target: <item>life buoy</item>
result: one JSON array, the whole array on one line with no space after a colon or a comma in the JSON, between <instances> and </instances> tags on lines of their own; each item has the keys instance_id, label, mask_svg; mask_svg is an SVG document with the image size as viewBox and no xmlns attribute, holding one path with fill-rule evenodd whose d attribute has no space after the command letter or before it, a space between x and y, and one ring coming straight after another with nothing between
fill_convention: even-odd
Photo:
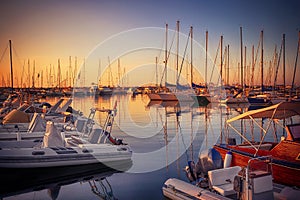
<instances>
[{"instance_id":1,"label":"life buoy","mask_svg":"<svg viewBox=\"0 0 300 200\"><path fill-rule=\"evenodd\" d=\"M231 166L232 156L232 151L231 153L230 151L226 153L224 161L224 168L230 167Z\"/></svg>"}]
</instances>

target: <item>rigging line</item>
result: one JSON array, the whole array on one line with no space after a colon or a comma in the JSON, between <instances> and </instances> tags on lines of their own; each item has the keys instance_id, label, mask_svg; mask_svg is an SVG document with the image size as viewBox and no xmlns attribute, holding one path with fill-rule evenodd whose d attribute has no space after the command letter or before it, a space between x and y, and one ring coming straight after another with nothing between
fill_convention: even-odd
<instances>
[{"instance_id":1,"label":"rigging line","mask_svg":"<svg viewBox=\"0 0 300 200\"><path fill-rule=\"evenodd\" d=\"M219 43L216 54L213 65L213 68L211 74L209 83L210 82L212 81L212 77L214 72L214 67L215 69L216 62L218 55L220 47L220 43Z\"/></svg>"},{"instance_id":2,"label":"rigging line","mask_svg":"<svg viewBox=\"0 0 300 200\"><path fill-rule=\"evenodd\" d=\"M275 76L274 79L275 77L274 84L274 90L277 82L277 78L280 62L282 52L283 44L283 43L282 41L279 55L278 62L276 68Z\"/></svg>"},{"instance_id":3,"label":"rigging line","mask_svg":"<svg viewBox=\"0 0 300 200\"><path fill-rule=\"evenodd\" d=\"M290 92L290 97L293 89L294 89L294 85L296 72L298 57L298 55L300 51L300 30L299 32L298 40L297 51L295 61L294 70L292 82L292 86Z\"/></svg>"},{"instance_id":4,"label":"rigging line","mask_svg":"<svg viewBox=\"0 0 300 200\"><path fill-rule=\"evenodd\" d=\"M258 55L261 43L261 38L258 43L258 46L256 50L255 59L253 65L254 66L255 66L258 58ZM254 70L252 73L252 80L254 75Z\"/></svg>"},{"instance_id":5,"label":"rigging line","mask_svg":"<svg viewBox=\"0 0 300 200\"><path fill-rule=\"evenodd\" d=\"M164 44L163 42L161 46L162 46L160 49L157 59L160 60L162 55L162 52L164 51L162 51ZM157 66L160 66L159 62L158 64L157 62ZM155 73L154 76L156 76ZM157 72L158 72L158 71L157 70Z\"/></svg>"},{"instance_id":6,"label":"rigging line","mask_svg":"<svg viewBox=\"0 0 300 200\"><path fill-rule=\"evenodd\" d=\"M227 52L227 49L225 49L223 56L222 63L224 63L225 59L226 56L225 56ZM221 67L220 69L220 73L218 77L217 86L219 82L221 77ZM222 84L222 79L221 82Z\"/></svg>"},{"instance_id":7,"label":"rigging line","mask_svg":"<svg viewBox=\"0 0 300 200\"><path fill-rule=\"evenodd\" d=\"M165 61L166 63L169 59L172 47L174 43L176 32L174 32L174 33L171 45L170 46L167 57ZM166 70L166 66L163 71L160 83L161 86L162 84L163 78L165 74L167 69Z\"/></svg>"},{"instance_id":8,"label":"rigging line","mask_svg":"<svg viewBox=\"0 0 300 200\"><path fill-rule=\"evenodd\" d=\"M3 59L6 52L8 48L8 44L3 52L2 57L1 55L0 64Z\"/></svg>"},{"instance_id":9,"label":"rigging line","mask_svg":"<svg viewBox=\"0 0 300 200\"><path fill-rule=\"evenodd\" d=\"M187 39L187 42L185 48L182 60L179 73L178 72L176 83L177 85L179 82L180 74L181 74L183 66L185 59L185 57L187 49L189 43L189 39L191 35L191 33L190 31Z\"/></svg>"}]
</instances>

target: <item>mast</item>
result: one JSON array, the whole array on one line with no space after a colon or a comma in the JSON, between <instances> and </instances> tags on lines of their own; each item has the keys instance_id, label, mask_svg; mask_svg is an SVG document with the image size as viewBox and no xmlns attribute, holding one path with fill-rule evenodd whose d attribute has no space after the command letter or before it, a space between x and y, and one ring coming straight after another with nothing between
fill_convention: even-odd
<instances>
[{"instance_id":1,"label":"mast","mask_svg":"<svg viewBox=\"0 0 300 200\"><path fill-rule=\"evenodd\" d=\"M118 57L118 76L119 86L121 85L121 81L120 78L121 80L120 76L121 78L120 65L120 60Z\"/></svg>"},{"instance_id":2,"label":"mast","mask_svg":"<svg viewBox=\"0 0 300 200\"><path fill-rule=\"evenodd\" d=\"M165 87L167 87L167 44L168 40L167 42L168 36L168 24L166 23L165 29L166 27L165 40L166 40L165 43Z\"/></svg>"},{"instance_id":3,"label":"mast","mask_svg":"<svg viewBox=\"0 0 300 200\"><path fill-rule=\"evenodd\" d=\"M177 21L176 25L177 33L177 44L176 49L177 47L176 51L176 55L177 53L176 58L176 74L177 72L176 76L176 80L178 75L179 61L179 54L178 56L179 52L179 23L181 22Z\"/></svg>"},{"instance_id":4,"label":"mast","mask_svg":"<svg viewBox=\"0 0 300 200\"><path fill-rule=\"evenodd\" d=\"M28 58L28 64L27 62L28 66L28 88L30 88L30 61Z\"/></svg>"},{"instance_id":5,"label":"mast","mask_svg":"<svg viewBox=\"0 0 300 200\"><path fill-rule=\"evenodd\" d=\"M77 56L75 56L75 66L73 80L73 88L75 84L75 75L77 75Z\"/></svg>"},{"instance_id":6,"label":"mast","mask_svg":"<svg viewBox=\"0 0 300 200\"><path fill-rule=\"evenodd\" d=\"M59 79L61 79L61 75L60 64L60 59L58 59L58 75L57 79L58 83L58 87L60 90L60 84L61 80Z\"/></svg>"},{"instance_id":7,"label":"mast","mask_svg":"<svg viewBox=\"0 0 300 200\"><path fill-rule=\"evenodd\" d=\"M243 88L243 92L245 89L246 84L247 86L248 78L248 74L249 76L248 72L247 74L248 70L246 59L246 53L247 49L245 45L244 50L244 71L243 69L244 73L244 82L243 80L244 83Z\"/></svg>"},{"instance_id":8,"label":"mast","mask_svg":"<svg viewBox=\"0 0 300 200\"><path fill-rule=\"evenodd\" d=\"M69 87L73 86L72 85L72 71L71 60L71 56L69 56L69 75L68 73L69 78L68 76L69 82Z\"/></svg>"},{"instance_id":9,"label":"mast","mask_svg":"<svg viewBox=\"0 0 300 200\"><path fill-rule=\"evenodd\" d=\"M229 44L227 47L227 82L226 80L228 86L229 84Z\"/></svg>"},{"instance_id":10,"label":"mast","mask_svg":"<svg viewBox=\"0 0 300 200\"><path fill-rule=\"evenodd\" d=\"M43 69L41 72L41 85L40 85L42 89L43 87Z\"/></svg>"},{"instance_id":11,"label":"mast","mask_svg":"<svg viewBox=\"0 0 300 200\"><path fill-rule=\"evenodd\" d=\"M241 74L241 79L242 93L243 95L244 89L244 84L243 69L243 46L242 31L242 27L240 27L240 36L241 52L241 59L240 64L241 72L240 70Z\"/></svg>"},{"instance_id":12,"label":"mast","mask_svg":"<svg viewBox=\"0 0 300 200\"><path fill-rule=\"evenodd\" d=\"M34 89L35 85L35 59L33 65L33 69L32 82L32 86Z\"/></svg>"},{"instance_id":13,"label":"mast","mask_svg":"<svg viewBox=\"0 0 300 200\"><path fill-rule=\"evenodd\" d=\"M255 86L254 85L254 45L252 45L252 65L251 80L251 87Z\"/></svg>"},{"instance_id":14,"label":"mast","mask_svg":"<svg viewBox=\"0 0 300 200\"><path fill-rule=\"evenodd\" d=\"M283 41L282 40L283 44L283 93L285 96L286 88L286 81L285 66L286 68L285 63L285 34L283 34L283 39L282 37Z\"/></svg>"},{"instance_id":15,"label":"mast","mask_svg":"<svg viewBox=\"0 0 300 200\"><path fill-rule=\"evenodd\" d=\"M110 80L111 77L110 74L111 71L110 70L110 59L108 56L108 62L109 66L108 73L108 87L110 87L111 78Z\"/></svg>"},{"instance_id":16,"label":"mast","mask_svg":"<svg viewBox=\"0 0 300 200\"><path fill-rule=\"evenodd\" d=\"M220 72L221 80L221 88L223 84L222 85L223 77L223 35L221 35L221 39L220 44L221 42L220 49L221 47L220 53L221 51L220 55L221 54L220 56L221 60Z\"/></svg>"},{"instance_id":17,"label":"mast","mask_svg":"<svg viewBox=\"0 0 300 200\"><path fill-rule=\"evenodd\" d=\"M158 87L158 59L157 55L155 60L156 66L155 64L156 67L156 87Z\"/></svg>"},{"instance_id":18,"label":"mast","mask_svg":"<svg viewBox=\"0 0 300 200\"><path fill-rule=\"evenodd\" d=\"M294 90L294 84L296 72L297 64L298 57L300 49L300 30L298 33L298 41L297 50L295 62L294 69L293 77L292 82L292 86L290 92L290 98L292 94L291 95L293 88Z\"/></svg>"},{"instance_id":19,"label":"mast","mask_svg":"<svg viewBox=\"0 0 300 200\"><path fill-rule=\"evenodd\" d=\"M13 62L12 59L13 61L12 56L12 49L11 40L9 40L10 55L10 64L11 78L11 90L13 93Z\"/></svg>"},{"instance_id":20,"label":"mast","mask_svg":"<svg viewBox=\"0 0 300 200\"><path fill-rule=\"evenodd\" d=\"M205 85L207 89L207 84L208 86L207 81L207 58L208 44L208 31L206 31L206 41L205 50L206 48L205 53Z\"/></svg>"},{"instance_id":21,"label":"mast","mask_svg":"<svg viewBox=\"0 0 300 200\"><path fill-rule=\"evenodd\" d=\"M191 62L190 60L191 64L191 85L193 88L193 28L191 25L190 29L191 41L190 39L191 43Z\"/></svg>"},{"instance_id":22,"label":"mast","mask_svg":"<svg viewBox=\"0 0 300 200\"><path fill-rule=\"evenodd\" d=\"M101 84L101 59L99 59L98 73L98 88Z\"/></svg>"},{"instance_id":23,"label":"mast","mask_svg":"<svg viewBox=\"0 0 300 200\"><path fill-rule=\"evenodd\" d=\"M264 77L263 72L263 50L264 52L263 47L263 29L261 32L261 92L262 94L264 90L263 75Z\"/></svg>"},{"instance_id":24,"label":"mast","mask_svg":"<svg viewBox=\"0 0 300 200\"><path fill-rule=\"evenodd\" d=\"M20 86L21 84L21 89L23 86L23 80L24 74L25 68L24 70L25 66L25 59L24 62L22 69L23 67L22 71L21 82Z\"/></svg>"},{"instance_id":25,"label":"mast","mask_svg":"<svg viewBox=\"0 0 300 200\"><path fill-rule=\"evenodd\" d=\"M85 87L85 74L86 70L85 72L86 63L86 59L84 58L83 72L83 83L82 87Z\"/></svg>"}]
</instances>

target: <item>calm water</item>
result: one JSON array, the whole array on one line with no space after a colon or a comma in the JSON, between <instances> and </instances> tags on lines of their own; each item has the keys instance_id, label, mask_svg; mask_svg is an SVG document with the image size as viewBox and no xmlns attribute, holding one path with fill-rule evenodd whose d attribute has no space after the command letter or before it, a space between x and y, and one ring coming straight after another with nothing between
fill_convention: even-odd
<instances>
[{"instance_id":1,"label":"calm water","mask_svg":"<svg viewBox=\"0 0 300 200\"><path fill-rule=\"evenodd\" d=\"M149 102L147 95L138 95L134 98L128 94L121 96L113 96L110 98L97 98L87 97L75 98L72 107L81 111L88 117L90 108L94 107L101 108L112 108L117 101L117 114L115 118L112 134L115 137L122 138L125 143L129 144L133 152L133 166L127 172L121 173L114 173L98 174L100 181L88 179L92 176L83 177L73 180L53 181L53 182L35 189L35 191L21 191L19 194L3 198L6 199L97 199L164 199L161 188L167 179L173 177L188 181L183 170L189 160L197 161L198 154L202 150L210 147L218 141L221 127L223 127L223 134L236 135L232 132L226 131L225 120L237 115L237 114L245 109L238 106L230 108L223 105L212 105L210 104L206 107L196 107L193 102L180 102L179 106L172 102L162 104L159 102ZM95 116L95 121L103 124L106 118L105 114L97 112ZM47 99L48 102L56 102L58 99ZM245 130L250 127L242 125ZM237 124L239 128L242 126Z\"/></svg>"}]
</instances>

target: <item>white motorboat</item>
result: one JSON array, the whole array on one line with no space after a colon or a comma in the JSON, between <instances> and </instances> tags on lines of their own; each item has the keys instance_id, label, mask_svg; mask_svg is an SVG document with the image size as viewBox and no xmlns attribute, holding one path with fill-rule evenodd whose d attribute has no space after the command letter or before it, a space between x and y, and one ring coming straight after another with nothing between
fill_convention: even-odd
<instances>
[{"instance_id":1,"label":"white motorboat","mask_svg":"<svg viewBox=\"0 0 300 200\"><path fill-rule=\"evenodd\" d=\"M243 168L239 166L228 167L224 164L224 168L211 169L218 163L219 159L214 160L207 157L199 160L203 166L201 166L202 170L207 170L207 176L195 179L196 175L194 169L200 166L190 165L186 167L186 170L190 183L174 178L171 178L167 180L162 188L163 195L171 199L181 200L200 199L205 200L214 199L218 200L233 199L247 200L262 199L296 199L300 194L300 190L297 188L273 183L272 170L271 164L273 159L269 156L259 157L249 160L248 166ZM210 153L211 157L216 157L211 154Z\"/></svg>"},{"instance_id":2,"label":"white motorboat","mask_svg":"<svg viewBox=\"0 0 300 200\"><path fill-rule=\"evenodd\" d=\"M114 110L107 109L102 112L108 112L108 117L104 126L104 129L97 128L92 131L88 131L88 135L84 134L85 132L76 137L74 136L65 138L65 134L58 129L51 120L47 122L46 131L41 141L40 140L0 141L0 170L10 168L32 168L55 167L61 167L94 164L99 163L114 169L123 169L124 163L127 167L129 162L130 164L132 152L129 146L123 144L122 140L114 138L110 135L110 132L106 131L113 123L113 118L115 114Z\"/></svg>"},{"instance_id":3,"label":"white motorboat","mask_svg":"<svg viewBox=\"0 0 300 200\"><path fill-rule=\"evenodd\" d=\"M79 144L77 146L71 145L65 141L60 133L53 124L52 122L48 122L46 131L42 143L30 140L26 141L5 141L0 143L0 168L31 168L50 167L69 166L89 164L97 163L101 163L111 167L112 168L118 167L119 162L128 162L131 158L132 153L130 149L127 145L115 145L106 143L104 144L93 144L89 143Z\"/></svg>"}]
</instances>

